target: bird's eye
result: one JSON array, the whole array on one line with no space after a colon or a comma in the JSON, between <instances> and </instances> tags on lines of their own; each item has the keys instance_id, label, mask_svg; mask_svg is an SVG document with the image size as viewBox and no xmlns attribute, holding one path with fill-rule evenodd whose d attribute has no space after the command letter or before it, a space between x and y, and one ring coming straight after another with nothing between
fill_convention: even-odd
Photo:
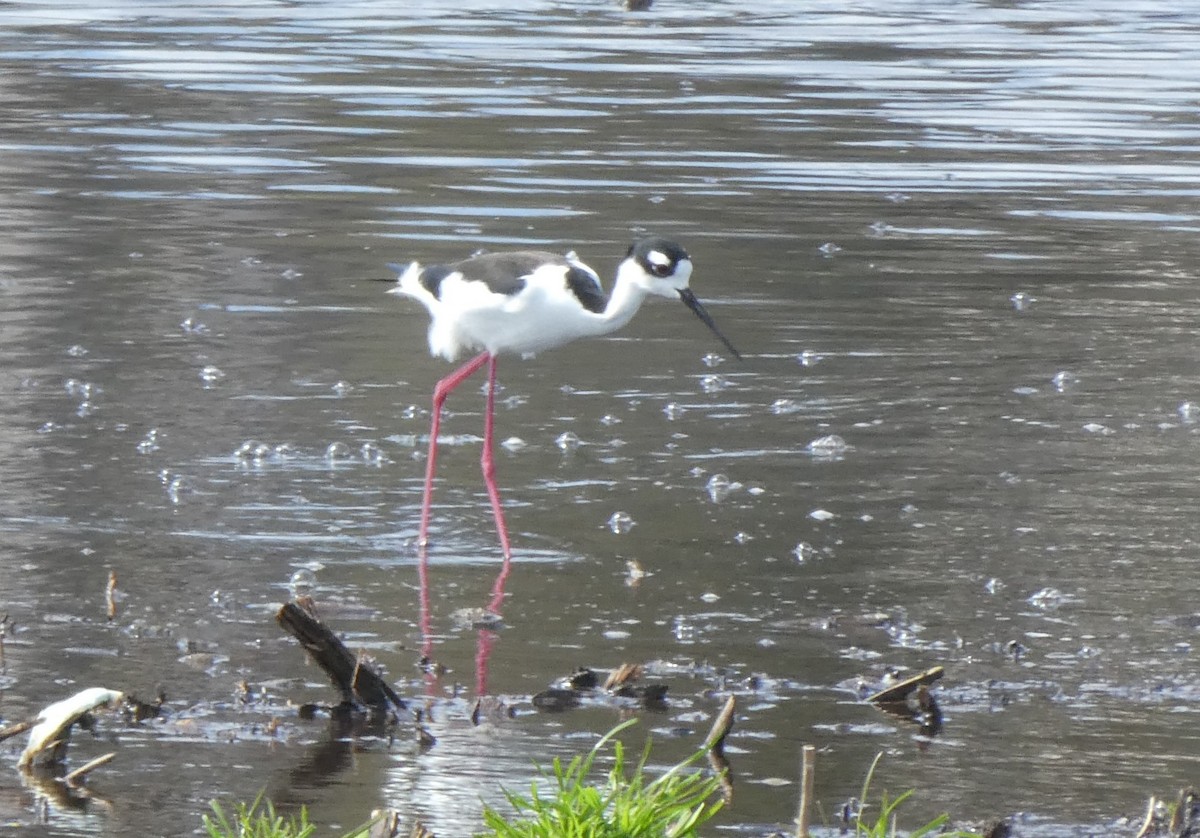
<instances>
[{"instance_id":1,"label":"bird's eye","mask_svg":"<svg viewBox=\"0 0 1200 838\"><path fill-rule=\"evenodd\" d=\"M650 252L645 259L645 263L649 270L654 276L662 278L670 275L674 270L675 265L673 260L663 253L656 250Z\"/></svg>"}]
</instances>

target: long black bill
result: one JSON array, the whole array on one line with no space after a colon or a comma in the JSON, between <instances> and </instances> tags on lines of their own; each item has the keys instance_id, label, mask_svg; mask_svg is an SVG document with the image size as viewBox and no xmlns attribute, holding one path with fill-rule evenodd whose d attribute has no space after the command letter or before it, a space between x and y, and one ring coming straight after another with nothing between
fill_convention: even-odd
<instances>
[{"instance_id":1,"label":"long black bill","mask_svg":"<svg viewBox=\"0 0 1200 838\"><path fill-rule=\"evenodd\" d=\"M738 359L742 360L741 354L720 331L711 317L689 288L678 289L679 296L684 303L721 341L728 350Z\"/></svg>"}]
</instances>

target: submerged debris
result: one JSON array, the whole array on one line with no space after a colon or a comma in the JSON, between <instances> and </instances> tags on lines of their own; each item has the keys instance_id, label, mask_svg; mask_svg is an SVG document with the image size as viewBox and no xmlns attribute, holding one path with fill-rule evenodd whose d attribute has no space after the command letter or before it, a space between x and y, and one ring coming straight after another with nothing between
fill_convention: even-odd
<instances>
[{"instance_id":1,"label":"submerged debris","mask_svg":"<svg viewBox=\"0 0 1200 838\"><path fill-rule=\"evenodd\" d=\"M589 668L582 667L532 697L531 701L536 709L551 712L559 712L579 706L585 699L601 702L613 699L634 699L649 709L660 709L664 708L668 686L661 683L638 683L644 675L644 665L624 663L610 671L601 686L599 673Z\"/></svg>"},{"instance_id":2,"label":"submerged debris","mask_svg":"<svg viewBox=\"0 0 1200 838\"><path fill-rule=\"evenodd\" d=\"M929 688L944 676L944 669L940 666L935 666L902 681L890 685L869 696L865 699L890 715L913 721L920 726L922 735L934 736L941 730L942 714Z\"/></svg>"}]
</instances>

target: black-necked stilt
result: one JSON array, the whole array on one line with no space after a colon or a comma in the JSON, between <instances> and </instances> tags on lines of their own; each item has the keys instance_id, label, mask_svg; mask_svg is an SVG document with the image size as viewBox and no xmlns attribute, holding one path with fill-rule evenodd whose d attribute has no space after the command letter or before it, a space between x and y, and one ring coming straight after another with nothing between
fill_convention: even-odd
<instances>
[{"instance_id":1,"label":"black-necked stilt","mask_svg":"<svg viewBox=\"0 0 1200 838\"><path fill-rule=\"evenodd\" d=\"M485 364L489 366L481 465L504 557L510 558L509 539L494 478L493 439L496 357L503 352L528 356L584 337L609 333L627 324L649 295L680 299L706 324L735 356L741 357L688 287L693 265L686 251L674 242L655 237L636 240L617 269L612 295L606 295L596 272L570 254L563 256L547 252L523 251L485 254L447 265L423 267L415 261L406 268L392 266L400 273L398 285L388 292L409 296L421 302L430 313L429 344L431 352L454 362L463 351L480 351L476 357L437 383L434 392L427 466L418 545L426 547L442 407L449 394Z\"/></svg>"}]
</instances>

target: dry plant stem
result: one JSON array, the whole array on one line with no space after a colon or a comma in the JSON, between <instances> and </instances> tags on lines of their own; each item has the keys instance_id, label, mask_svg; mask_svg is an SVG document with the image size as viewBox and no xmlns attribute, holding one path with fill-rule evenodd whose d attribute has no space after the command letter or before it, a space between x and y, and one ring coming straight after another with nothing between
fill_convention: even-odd
<instances>
[{"instance_id":1,"label":"dry plant stem","mask_svg":"<svg viewBox=\"0 0 1200 838\"><path fill-rule=\"evenodd\" d=\"M116 596L117 582L117 576L116 572L110 570L105 594L107 618L110 622L115 619L117 612Z\"/></svg>"},{"instance_id":2,"label":"dry plant stem","mask_svg":"<svg viewBox=\"0 0 1200 838\"><path fill-rule=\"evenodd\" d=\"M735 697L731 695L716 718L706 740L706 748L711 751L722 753L725 740L733 725L736 702Z\"/></svg>"},{"instance_id":3,"label":"dry plant stem","mask_svg":"<svg viewBox=\"0 0 1200 838\"><path fill-rule=\"evenodd\" d=\"M801 789L800 802L797 817L797 838L809 838L810 812L813 792L816 748L810 744L802 747Z\"/></svg>"},{"instance_id":4,"label":"dry plant stem","mask_svg":"<svg viewBox=\"0 0 1200 838\"><path fill-rule=\"evenodd\" d=\"M0 742L31 729L37 723L36 720L29 720L17 723L5 728L0 729Z\"/></svg>"},{"instance_id":5,"label":"dry plant stem","mask_svg":"<svg viewBox=\"0 0 1200 838\"><path fill-rule=\"evenodd\" d=\"M1155 819L1155 812L1157 804L1156 796L1150 795L1144 820L1139 830L1136 834L1135 838L1146 838L1152 830Z\"/></svg>"},{"instance_id":6,"label":"dry plant stem","mask_svg":"<svg viewBox=\"0 0 1200 838\"><path fill-rule=\"evenodd\" d=\"M62 780L68 785L75 785L82 781L85 776L93 770L106 764L116 757L116 752L110 752L94 759L90 761L66 775Z\"/></svg>"}]
</instances>

